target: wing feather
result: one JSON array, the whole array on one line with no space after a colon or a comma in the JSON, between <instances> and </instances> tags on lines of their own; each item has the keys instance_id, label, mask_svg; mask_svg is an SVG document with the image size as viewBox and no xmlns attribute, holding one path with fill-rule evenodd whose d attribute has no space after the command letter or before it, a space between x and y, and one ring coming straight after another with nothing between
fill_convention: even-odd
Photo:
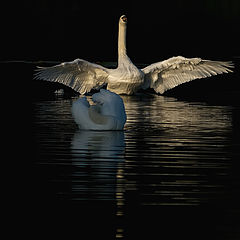
<instances>
[{"instance_id":1,"label":"wing feather","mask_svg":"<svg viewBox=\"0 0 240 240\"><path fill-rule=\"evenodd\" d=\"M197 79L204 78L219 74L225 73L232 72L231 68L235 67L232 62L217 61L203 60L200 58L185 58L181 56L177 57L173 57L167 60L160 62L152 64L142 69L145 75L145 79L144 88L150 87L155 89L155 91L162 94L166 91L186 82L193 81L191 80Z\"/></svg>"},{"instance_id":2,"label":"wing feather","mask_svg":"<svg viewBox=\"0 0 240 240\"><path fill-rule=\"evenodd\" d=\"M76 59L75 61L62 63L61 64L49 67L38 67L37 71L34 75L34 78L38 80L44 80L54 82L58 82L70 87L81 94L85 94L87 92L91 91L91 89L98 89L107 83L109 72L108 74L108 69L96 64L91 63L87 61L80 59Z\"/></svg>"}]
</instances>

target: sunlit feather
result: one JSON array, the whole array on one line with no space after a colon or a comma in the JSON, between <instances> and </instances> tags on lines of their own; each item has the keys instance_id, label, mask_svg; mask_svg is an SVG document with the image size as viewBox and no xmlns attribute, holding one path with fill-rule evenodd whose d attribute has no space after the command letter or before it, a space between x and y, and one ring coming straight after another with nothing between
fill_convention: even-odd
<instances>
[{"instance_id":1,"label":"sunlit feather","mask_svg":"<svg viewBox=\"0 0 240 240\"><path fill-rule=\"evenodd\" d=\"M106 85L108 90L112 91L119 94L125 94L132 95L140 89L152 88L158 93L162 94L166 91L184 83L197 79L204 78L219 74L232 72L233 64L232 62L215 61L205 60L198 58L173 57L167 60L166 60L152 64L142 69L138 69L131 61L127 55L126 46L126 37L127 19L125 15L122 15L119 20L118 51L118 67L115 69L109 69L101 66L81 59L77 59L71 62L67 62L51 67L42 67L36 70L35 79L58 82L70 87L81 94L85 94L93 89L99 89Z\"/></svg>"}]
</instances>

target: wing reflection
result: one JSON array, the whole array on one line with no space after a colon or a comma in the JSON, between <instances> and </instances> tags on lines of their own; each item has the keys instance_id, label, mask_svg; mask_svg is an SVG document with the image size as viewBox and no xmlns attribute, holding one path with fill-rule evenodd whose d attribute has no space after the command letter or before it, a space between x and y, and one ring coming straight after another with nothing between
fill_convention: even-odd
<instances>
[{"instance_id":1,"label":"wing reflection","mask_svg":"<svg viewBox=\"0 0 240 240\"><path fill-rule=\"evenodd\" d=\"M161 96L146 97L142 96L128 97L123 98L128 119L125 133L126 147L126 158L124 171L125 183L125 202L129 201L127 193L131 192L131 198L134 194L142 196L137 198L144 205L197 205L201 203L208 202L210 197L214 201L224 194L223 189L224 183L228 181L228 177L230 157L227 148L231 144L229 136L232 130L232 111L231 107L225 106L213 106L202 103L177 101L178 99ZM141 174L136 174L136 169L145 169Z\"/></svg>"},{"instance_id":2,"label":"wing reflection","mask_svg":"<svg viewBox=\"0 0 240 240\"><path fill-rule=\"evenodd\" d=\"M72 181L73 181L72 188L73 199L78 200L115 200L116 189L117 173L119 171L119 167L121 167L121 163L124 159L125 151L124 131L84 131L78 130L75 134L72 140L71 150L74 170Z\"/></svg>"},{"instance_id":3,"label":"wing reflection","mask_svg":"<svg viewBox=\"0 0 240 240\"><path fill-rule=\"evenodd\" d=\"M230 127L231 127L231 107L225 106L213 106L202 103L178 101L177 99L171 97L157 96L134 97L124 96L123 98L125 105L128 121L125 128L131 128L134 126L131 124L134 120L137 124L134 127L139 127L139 129L148 127L155 130L159 129L164 130L165 133L171 131L179 131L179 135L185 131L190 133L197 132L215 132L219 130L224 131Z\"/></svg>"}]
</instances>

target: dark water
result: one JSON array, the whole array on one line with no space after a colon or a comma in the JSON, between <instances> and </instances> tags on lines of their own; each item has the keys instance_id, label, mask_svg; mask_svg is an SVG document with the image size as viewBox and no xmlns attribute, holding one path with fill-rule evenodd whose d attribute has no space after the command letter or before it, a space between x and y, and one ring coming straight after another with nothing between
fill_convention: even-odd
<instances>
[{"instance_id":1,"label":"dark water","mask_svg":"<svg viewBox=\"0 0 240 240\"><path fill-rule=\"evenodd\" d=\"M212 104L205 101L185 101L170 97L147 94L140 94L136 96L122 96L124 101L127 115L127 122L123 131L82 131L77 128L71 116L71 105L76 98L53 97L43 100L37 99L32 102L33 116L33 123L32 127L34 155L32 167L34 186L31 190L36 208L34 214L36 218L44 217L36 227L36 231L42 234L49 229L53 235L74 233L80 239L155 239L172 239L183 237L189 239L239 239L240 235L239 177L240 169L240 149L239 131L240 107L237 103L225 105L221 104ZM222 102L223 94L214 102ZM53 229L52 224L58 222L57 227Z\"/></svg>"}]
</instances>

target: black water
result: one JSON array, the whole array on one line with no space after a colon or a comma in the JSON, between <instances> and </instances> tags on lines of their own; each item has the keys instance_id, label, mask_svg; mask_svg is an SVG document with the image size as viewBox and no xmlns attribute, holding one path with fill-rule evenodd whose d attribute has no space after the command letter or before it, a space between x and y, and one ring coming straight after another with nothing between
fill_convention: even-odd
<instances>
[{"instance_id":1,"label":"black water","mask_svg":"<svg viewBox=\"0 0 240 240\"><path fill-rule=\"evenodd\" d=\"M186 237L194 239L236 239L239 234L239 190L240 154L239 150L240 145L238 127L240 112L240 106L214 105L203 102L182 101L172 97L143 94L136 96L123 96L128 119L124 131L113 132L82 131L77 128L71 116L71 106L75 98L67 98L57 97L53 99L35 100L33 104L33 131L35 142L35 155L33 166L35 181L33 188L35 200L48 215L52 208L60 214L68 209L77 214L75 223L79 222L78 230L81 237L82 225L89 216L87 227L91 229L86 236L90 236L105 218L110 221L100 232L102 239L106 237L132 239L138 236L144 236L148 239L159 239L167 234L171 240L173 236Z\"/></svg>"},{"instance_id":2,"label":"black water","mask_svg":"<svg viewBox=\"0 0 240 240\"><path fill-rule=\"evenodd\" d=\"M20 145L28 154L23 158L11 158L11 170L17 174L15 178L13 173L9 174L15 180L11 190L14 194L13 201L15 206L22 198L30 211L29 222L20 228L33 233L32 237L52 238L109 239L240 239L240 234L240 177L240 142L239 137L240 109L239 92L237 88L220 87L213 92L209 91L202 95L198 95L194 85L174 91L167 96L160 96L150 93L141 93L135 96L123 96L128 120L123 131L81 131L74 122L71 113L71 105L78 97L72 95L56 96L52 90L53 86L33 82L31 97L31 107L30 124L21 125L23 114L14 115L12 127L13 131L10 137L11 149L10 157L17 152L16 148L27 131L25 129L26 125L31 126L30 144ZM17 182L26 174L27 193L25 198L20 186L18 195L15 191ZM30 66L21 77L23 85L32 81L32 70ZM23 105L20 97L11 96L16 110ZM237 75L227 77L229 83L237 80ZM20 219L25 217L26 207L20 206L23 210ZM205 88L200 82L196 89ZM215 79L220 83L224 83L224 79ZM21 129L21 136L14 130ZM24 101L30 103L29 99L25 96ZM30 160L26 159L30 152ZM14 79L10 74L8 79Z\"/></svg>"}]
</instances>

